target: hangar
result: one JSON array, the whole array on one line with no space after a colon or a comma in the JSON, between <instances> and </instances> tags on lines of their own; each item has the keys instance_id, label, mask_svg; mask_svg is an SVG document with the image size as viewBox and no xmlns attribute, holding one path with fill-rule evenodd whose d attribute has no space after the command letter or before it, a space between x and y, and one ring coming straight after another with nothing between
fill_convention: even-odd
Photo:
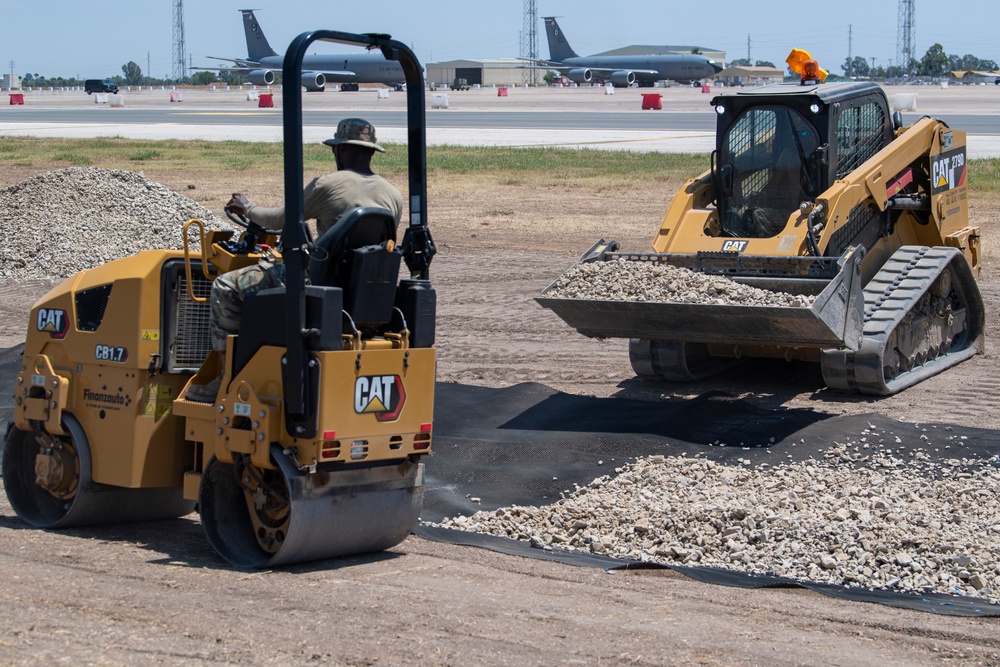
<instances>
[{"instance_id":1,"label":"hangar","mask_svg":"<svg viewBox=\"0 0 1000 667\"><path fill-rule=\"evenodd\" d=\"M715 76L715 80L730 86L756 86L782 82L784 78L784 71L778 68L754 66L737 66L724 69Z\"/></svg>"},{"instance_id":2,"label":"hangar","mask_svg":"<svg viewBox=\"0 0 1000 667\"><path fill-rule=\"evenodd\" d=\"M484 86L497 85L520 85L524 79L525 71L524 62L516 58L503 58L490 60L468 59L431 63L425 65L427 82L437 85L450 85L458 78L466 80L469 85L479 84Z\"/></svg>"}]
</instances>

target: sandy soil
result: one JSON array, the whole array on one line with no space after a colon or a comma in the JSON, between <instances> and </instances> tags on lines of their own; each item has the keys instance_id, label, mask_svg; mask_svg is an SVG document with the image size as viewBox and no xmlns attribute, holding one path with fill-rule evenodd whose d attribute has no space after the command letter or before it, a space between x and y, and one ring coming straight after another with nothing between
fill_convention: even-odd
<instances>
[{"instance_id":1,"label":"sandy soil","mask_svg":"<svg viewBox=\"0 0 1000 667\"><path fill-rule=\"evenodd\" d=\"M247 572L225 567L206 542L195 516L176 521L58 532L27 530L0 496L0 565L9 582L0 588L0 662L7 664L266 664L423 665L516 664L737 665L866 664L877 665L1000 664L996 620L951 618L831 599L803 590L740 590L702 584L670 572L607 573L410 538L386 554L306 565L273 572ZM754 366L726 379L680 387L644 383L633 378L624 341L593 341L577 334L531 300L598 237L615 238L631 249L645 249L678 183L608 193L571 185L540 188L529 183L466 182L430 183L430 218L440 253L430 270L438 291L439 379L497 387L533 380L571 393L649 399L693 397L710 390L722 390L767 407L807 407L828 413L879 413L910 422L941 421L990 428L1000 427L994 396L1000 388L1000 366L993 350L896 397L881 400L835 395L824 389L818 369L804 364ZM1000 292L995 213L999 200L973 202L972 219L983 226L988 252L981 283L987 303L990 341L998 339L996 313ZM194 180L197 199L219 213L231 189L246 189L277 201L279 184L229 184L201 174L145 173L180 192ZM0 347L18 343L31 302L46 289L45 284L0 285ZM29 175L14 171L0 175L1 186Z\"/></svg>"}]
</instances>

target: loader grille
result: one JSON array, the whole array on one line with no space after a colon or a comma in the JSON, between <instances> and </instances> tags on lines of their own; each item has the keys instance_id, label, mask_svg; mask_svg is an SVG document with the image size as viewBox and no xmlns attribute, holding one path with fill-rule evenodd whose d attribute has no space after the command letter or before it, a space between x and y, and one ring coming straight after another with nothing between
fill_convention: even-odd
<instances>
[{"instance_id":1,"label":"loader grille","mask_svg":"<svg viewBox=\"0 0 1000 667\"><path fill-rule=\"evenodd\" d=\"M874 206L861 203L854 207L849 214L847 223L835 231L831 237L825 254L834 257L839 257L850 246L862 246L867 250L871 248L879 238L887 234L886 216Z\"/></svg>"},{"instance_id":2,"label":"loader grille","mask_svg":"<svg viewBox=\"0 0 1000 667\"><path fill-rule=\"evenodd\" d=\"M188 295L186 276L180 275L176 283L173 296L175 305L175 315L173 319L172 343L170 349L169 367L173 370L187 369L197 369L211 351L211 338L209 322L210 306L208 302L202 303L191 301ZM192 277L195 296L207 298L210 296L212 283L196 274Z\"/></svg>"},{"instance_id":3,"label":"loader grille","mask_svg":"<svg viewBox=\"0 0 1000 667\"><path fill-rule=\"evenodd\" d=\"M113 285L108 284L75 293L75 299L77 330L92 332L97 330L102 323Z\"/></svg>"},{"instance_id":4,"label":"loader grille","mask_svg":"<svg viewBox=\"0 0 1000 667\"><path fill-rule=\"evenodd\" d=\"M838 119L837 134L838 156L836 171L836 179L842 179L883 148L886 118L881 106L872 102L842 111Z\"/></svg>"}]
</instances>

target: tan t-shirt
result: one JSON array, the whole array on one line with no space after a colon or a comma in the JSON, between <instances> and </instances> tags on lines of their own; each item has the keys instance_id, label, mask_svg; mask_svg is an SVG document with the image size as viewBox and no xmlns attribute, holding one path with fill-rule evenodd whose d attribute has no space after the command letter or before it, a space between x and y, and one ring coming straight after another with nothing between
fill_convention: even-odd
<instances>
[{"instance_id":1,"label":"tan t-shirt","mask_svg":"<svg viewBox=\"0 0 1000 667\"><path fill-rule=\"evenodd\" d=\"M384 208L391 211L398 225L401 218L403 203L400 191L378 174L365 175L351 170L344 170L321 176L311 181L304 189L304 218L317 220L317 230L320 236L336 223L345 212L359 206L371 206ZM284 224L284 207L266 208L250 202L247 208L247 217L265 229L280 230Z\"/></svg>"}]
</instances>

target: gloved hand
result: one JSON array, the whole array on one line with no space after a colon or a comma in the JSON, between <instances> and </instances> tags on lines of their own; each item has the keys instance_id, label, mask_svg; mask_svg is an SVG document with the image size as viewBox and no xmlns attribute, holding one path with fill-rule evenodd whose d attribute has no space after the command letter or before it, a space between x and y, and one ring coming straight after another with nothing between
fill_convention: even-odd
<instances>
[{"instance_id":1,"label":"gloved hand","mask_svg":"<svg viewBox=\"0 0 1000 667\"><path fill-rule=\"evenodd\" d=\"M249 200L241 193L234 193L229 201L225 206L225 210L230 212L240 217L245 218L247 213L247 208L249 204Z\"/></svg>"}]
</instances>

